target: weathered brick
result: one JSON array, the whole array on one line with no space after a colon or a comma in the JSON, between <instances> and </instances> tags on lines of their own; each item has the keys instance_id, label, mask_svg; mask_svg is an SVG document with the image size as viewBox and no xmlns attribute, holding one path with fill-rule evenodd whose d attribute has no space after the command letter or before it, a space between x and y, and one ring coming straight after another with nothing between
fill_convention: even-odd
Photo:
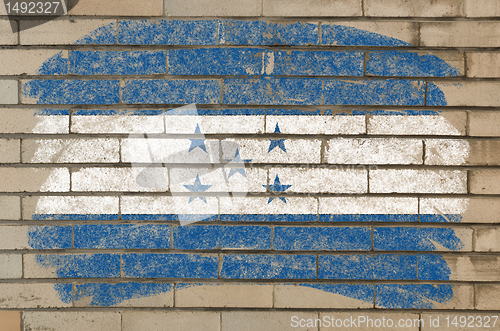
<instances>
[{"instance_id":1,"label":"weathered brick","mask_svg":"<svg viewBox=\"0 0 500 331\"><path fill-rule=\"evenodd\" d=\"M261 79L246 79L236 78L224 80L223 95L223 103L237 105L319 105L323 104L321 90L322 92L322 80L311 78L272 78L268 77Z\"/></svg>"},{"instance_id":2,"label":"weathered brick","mask_svg":"<svg viewBox=\"0 0 500 331\"><path fill-rule=\"evenodd\" d=\"M181 49L168 51L168 73L172 75L248 75L263 74L267 71L271 71L272 68L268 69L269 63L264 68L264 63L266 56L273 56L274 53L261 49L225 48L211 48L209 49ZM266 72L270 74L273 72Z\"/></svg>"},{"instance_id":3,"label":"weathered brick","mask_svg":"<svg viewBox=\"0 0 500 331\"><path fill-rule=\"evenodd\" d=\"M16 163L20 162L20 139L0 139L0 150L2 150L2 154L0 154L0 163Z\"/></svg>"},{"instance_id":4,"label":"weathered brick","mask_svg":"<svg viewBox=\"0 0 500 331\"><path fill-rule=\"evenodd\" d=\"M475 194L500 194L500 184L499 186L500 178L500 171L492 169L486 169L484 170L474 170L470 171L470 193Z\"/></svg>"},{"instance_id":5,"label":"weathered brick","mask_svg":"<svg viewBox=\"0 0 500 331\"><path fill-rule=\"evenodd\" d=\"M248 221L252 222L259 221L315 221L318 219L317 212L317 199L308 197L288 197L283 199L272 197L273 198L263 197L220 197L220 217L222 221Z\"/></svg>"},{"instance_id":6,"label":"weathered brick","mask_svg":"<svg viewBox=\"0 0 500 331\"><path fill-rule=\"evenodd\" d=\"M0 254L0 279L11 279L22 278L22 254Z\"/></svg>"},{"instance_id":7,"label":"weathered brick","mask_svg":"<svg viewBox=\"0 0 500 331\"><path fill-rule=\"evenodd\" d=\"M73 298L59 295L58 290L62 293L71 293L72 288L72 284L52 283L2 283L0 286L0 308L15 308L19 309L26 308L53 308L72 307L72 299Z\"/></svg>"},{"instance_id":8,"label":"weathered brick","mask_svg":"<svg viewBox=\"0 0 500 331\"><path fill-rule=\"evenodd\" d=\"M425 160L425 164L434 165L487 165L491 166L500 165L500 141L490 140L436 140L425 140L426 155Z\"/></svg>"},{"instance_id":9,"label":"weathered brick","mask_svg":"<svg viewBox=\"0 0 500 331\"><path fill-rule=\"evenodd\" d=\"M368 134L383 135L450 135L457 136L466 134L466 129L467 113L462 111L448 111L425 113L406 111L401 112L395 111L389 111L379 112L375 111L367 115L368 121L367 126Z\"/></svg>"},{"instance_id":10,"label":"weathered brick","mask_svg":"<svg viewBox=\"0 0 500 331\"><path fill-rule=\"evenodd\" d=\"M461 198L454 199L444 198L420 198L420 218L421 222L440 222L485 223L500 223L500 199L494 198L470 198L465 199Z\"/></svg>"},{"instance_id":11,"label":"weathered brick","mask_svg":"<svg viewBox=\"0 0 500 331\"><path fill-rule=\"evenodd\" d=\"M173 1L165 1L166 16L261 16L261 4L262 0L240 0L236 1L220 0L213 1L207 0L177 0Z\"/></svg>"},{"instance_id":12,"label":"weathered brick","mask_svg":"<svg viewBox=\"0 0 500 331\"><path fill-rule=\"evenodd\" d=\"M377 251L466 251L472 251L473 233L473 229L459 228L450 228L434 227L430 228L416 227L376 227L373 232L374 250Z\"/></svg>"},{"instance_id":13,"label":"weathered brick","mask_svg":"<svg viewBox=\"0 0 500 331\"><path fill-rule=\"evenodd\" d=\"M23 322L25 330L35 330L72 331L78 331L83 329L88 330L98 330L121 331L121 312L71 312L53 311L41 312L31 311L23 313Z\"/></svg>"},{"instance_id":14,"label":"weathered brick","mask_svg":"<svg viewBox=\"0 0 500 331\"><path fill-rule=\"evenodd\" d=\"M366 227L324 227L302 226L285 227L275 226L273 233L273 249L281 251L366 251L371 250L372 246L371 239L372 235L370 229ZM298 242L297 238L302 238Z\"/></svg>"},{"instance_id":15,"label":"weathered brick","mask_svg":"<svg viewBox=\"0 0 500 331\"><path fill-rule=\"evenodd\" d=\"M476 0L472 1L468 0L465 3L465 15L468 17L496 17L500 16L500 3L494 0Z\"/></svg>"},{"instance_id":16,"label":"weathered brick","mask_svg":"<svg viewBox=\"0 0 500 331\"><path fill-rule=\"evenodd\" d=\"M363 134L366 132L365 116L364 113L354 113L351 115L336 114L332 116L332 114L328 112L317 111L313 112L307 111L301 112L297 110L277 110L268 109L266 113L266 133L276 133L277 125L280 133L285 134L325 134L329 135L344 134L348 135Z\"/></svg>"},{"instance_id":17,"label":"weathered brick","mask_svg":"<svg viewBox=\"0 0 500 331\"><path fill-rule=\"evenodd\" d=\"M424 170L402 169L380 169L376 170L370 170L369 177L370 192L373 193L467 193L467 174L465 171L453 170Z\"/></svg>"},{"instance_id":18,"label":"weathered brick","mask_svg":"<svg viewBox=\"0 0 500 331\"><path fill-rule=\"evenodd\" d=\"M358 221L371 222L414 222L418 221L418 199L414 198L376 197L321 197L319 200L319 207L320 221L331 222L354 222Z\"/></svg>"},{"instance_id":19,"label":"weathered brick","mask_svg":"<svg viewBox=\"0 0 500 331\"><path fill-rule=\"evenodd\" d=\"M467 76L477 78L495 78L500 77L500 53L496 52L466 52L467 62Z\"/></svg>"},{"instance_id":20,"label":"weathered brick","mask_svg":"<svg viewBox=\"0 0 500 331\"><path fill-rule=\"evenodd\" d=\"M270 312L256 312L235 311L231 312L222 312L222 331L231 331L235 330L244 331L271 331L280 330L284 331L293 330L297 330L297 324L294 328L293 317L297 315L301 318L314 320L318 318L318 314L314 312L278 312L274 311ZM300 329L307 331L317 331L318 327L308 327Z\"/></svg>"},{"instance_id":21,"label":"weathered brick","mask_svg":"<svg viewBox=\"0 0 500 331\"><path fill-rule=\"evenodd\" d=\"M172 312L158 311L154 312L142 311L123 311L122 331L140 331L144 330L153 331L163 331L167 325L169 331L201 330L208 331L220 331L220 313L216 312L205 312L201 311L191 312L187 311L179 312Z\"/></svg>"},{"instance_id":22,"label":"weathered brick","mask_svg":"<svg viewBox=\"0 0 500 331\"><path fill-rule=\"evenodd\" d=\"M201 19L199 20L129 20L119 21L118 44L138 45L217 45L217 37L220 20L205 20Z\"/></svg>"},{"instance_id":23,"label":"weathered brick","mask_svg":"<svg viewBox=\"0 0 500 331\"><path fill-rule=\"evenodd\" d=\"M166 254L130 253L122 255L122 263L121 268L123 277L132 278L191 278L214 279L218 278L218 257L213 254Z\"/></svg>"},{"instance_id":24,"label":"weathered brick","mask_svg":"<svg viewBox=\"0 0 500 331\"><path fill-rule=\"evenodd\" d=\"M381 254L373 255L358 254L354 255L320 255L318 261L318 279L353 280L417 280L417 256L413 254L402 255L396 254Z\"/></svg>"},{"instance_id":25,"label":"weathered brick","mask_svg":"<svg viewBox=\"0 0 500 331\"><path fill-rule=\"evenodd\" d=\"M321 42L323 45L356 46L418 46L418 25L413 22L408 22L400 21L396 22L386 21L342 21L338 22L321 22Z\"/></svg>"},{"instance_id":26,"label":"weathered brick","mask_svg":"<svg viewBox=\"0 0 500 331\"><path fill-rule=\"evenodd\" d=\"M427 106L464 106L487 107L491 107L500 106L500 97L497 92L500 87L500 83L493 81L479 81L473 82L464 81L460 82L437 82L429 83L427 97Z\"/></svg>"},{"instance_id":27,"label":"weathered brick","mask_svg":"<svg viewBox=\"0 0 500 331\"><path fill-rule=\"evenodd\" d=\"M0 177L3 178L2 183L0 186L0 192L69 192L70 178L68 169L64 168L4 168L0 168Z\"/></svg>"},{"instance_id":28,"label":"weathered brick","mask_svg":"<svg viewBox=\"0 0 500 331\"><path fill-rule=\"evenodd\" d=\"M176 110L168 111L164 113L165 125L166 133L189 134L193 134L198 126L202 134L220 134L229 133L227 134L248 133L254 134L264 132L265 122L264 118L265 110L261 109L225 109L219 110L201 109L197 109L196 112Z\"/></svg>"},{"instance_id":29,"label":"weathered brick","mask_svg":"<svg viewBox=\"0 0 500 331\"><path fill-rule=\"evenodd\" d=\"M123 219L133 220L139 218L144 218L154 220L191 220L195 219L199 221L202 220L216 218L218 213L218 199L215 197L202 197L205 199L196 199L192 200L190 196L159 196L153 197L149 196L127 196L120 199L120 206Z\"/></svg>"},{"instance_id":30,"label":"weathered brick","mask_svg":"<svg viewBox=\"0 0 500 331\"><path fill-rule=\"evenodd\" d=\"M17 22L12 22L8 20L2 19L0 21L0 45L14 45L18 43L18 33L16 32L12 32L12 29L11 24L14 24L15 29L17 29Z\"/></svg>"},{"instance_id":31,"label":"weathered brick","mask_svg":"<svg viewBox=\"0 0 500 331\"><path fill-rule=\"evenodd\" d=\"M367 171L364 169L350 169L346 167L346 169L330 168L269 168L271 184L270 189L272 192L272 183L278 175L281 183L287 185L292 185L285 192L312 193L366 193L368 189Z\"/></svg>"},{"instance_id":32,"label":"weathered brick","mask_svg":"<svg viewBox=\"0 0 500 331\"><path fill-rule=\"evenodd\" d=\"M475 287L476 298L475 299L475 308L482 310L500 310L500 302L498 298L500 294L500 285L492 284L476 284Z\"/></svg>"},{"instance_id":33,"label":"weathered brick","mask_svg":"<svg viewBox=\"0 0 500 331\"><path fill-rule=\"evenodd\" d=\"M411 1L403 0L366 0L364 6L366 16L400 17L457 17L462 16L463 0L446 0L442 1L424 0L415 0Z\"/></svg>"},{"instance_id":34,"label":"weathered brick","mask_svg":"<svg viewBox=\"0 0 500 331\"><path fill-rule=\"evenodd\" d=\"M488 21L483 22L463 21L455 22L424 22L420 23L420 36L421 46L434 47L496 47L500 46L500 23Z\"/></svg>"},{"instance_id":35,"label":"weathered brick","mask_svg":"<svg viewBox=\"0 0 500 331\"><path fill-rule=\"evenodd\" d=\"M497 124L500 123L500 113L496 111L471 111L469 115L469 136L500 136L500 126Z\"/></svg>"},{"instance_id":36,"label":"weathered brick","mask_svg":"<svg viewBox=\"0 0 500 331\"><path fill-rule=\"evenodd\" d=\"M23 249L68 249L72 248L72 231L71 226L0 226L0 239L1 237L0 249L14 250Z\"/></svg>"},{"instance_id":37,"label":"weathered brick","mask_svg":"<svg viewBox=\"0 0 500 331\"><path fill-rule=\"evenodd\" d=\"M217 249L271 250L271 227L263 226L231 226L209 225L195 225L187 227L182 226L174 228L173 235L173 248L184 250Z\"/></svg>"},{"instance_id":38,"label":"weathered brick","mask_svg":"<svg viewBox=\"0 0 500 331\"><path fill-rule=\"evenodd\" d=\"M105 104L114 104L118 103L120 99L119 80L98 80L94 79L90 80L68 79L61 80L45 79L38 80L25 80L21 82L22 86L22 91L21 102L25 104L94 104L98 105Z\"/></svg>"},{"instance_id":39,"label":"weathered brick","mask_svg":"<svg viewBox=\"0 0 500 331\"><path fill-rule=\"evenodd\" d=\"M159 168L145 168L141 167L125 168L106 168L100 167L98 168L81 168L77 171L73 171L71 175L71 191L98 192L150 192L159 191L163 192L168 190L168 172L167 168L157 167Z\"/></svg>"},{"instance_id":40,"label":"weathered brick","mask_svg":"<svg viewBox=\"0 0 500 331\"><path fill-rule=\"evenodd\" d=\"M166 249L170 248L170 226L161 224L156 225L148 224L95 224L91 225L73 225L73 246L77 249Z\"/></svg>"},{"instance_id":41,"label":"weathered brick","mask_svg":"<svg viewBox=\"0 0 500 331\"><path fill-rule=\"evenodd\" d=\"M156 80L127 80L121 90L123 102L131 104L188 104L192 103L201 104L216 104L220 102L220 88L218 80L164 80L158 79Z\"/></svg>"},{"instance_id":42,"label":"weathered brick","mask_svg":"<svg viewBox=\"0 0 500 331\"><path fill-rule=\"evenodd\" d=\"M423 145L421 140L411 139L386 138L382 139L369 139L357 138L355 139L333 139L329 140L325 151L327 163L336 164L422 164Z\"/></svg>"},{"instance_id":43,"label":"weathered brick","mask_svg":"<svg viewBox=\"0 0 500 331\"><path fill-rule=\"evenodd\" d=\"M0 51L0 57L2 58L4 65L0 70L0 75L35 75L40 74L45 75L68 74L68 51L64 50L28 50L4 49Z\"/></svg>"},{"instance_id":44,"label":"weathered brick","mask_svg":"<svg viewBox=\"0 0 500 331\"><path fill-rule=\"evenodd\" d=\"M21 328L21 312L19 311L0 311L0 323L2 326L2 330L5 331L22 331Z\"/></svg>"},{"instance_id":45,"label":"weathered brick","mask_svg":"<svg viewBox=\"0 0 500 331\"><path fill-rule=\"evenodd\" d=\"M500 236L500 229L492 228L476 228L475 231L475 251L482 252L500 252L500 242L498 239Z\"/></svg>"},{"instance_id":46,"label":"weathered brick","mask_svg":"<svg viewBox=\"0 0 500 331\"><path fill-rule=\"evenodd\" d=\"M267 174L267 170L262 168L251 168L241 163L226 163L223 168L217 168L219 169L194 167L170 168L170 191L174 194L178 192L192 192L191 187L196 181L197 176L203 185L210 185L205 192L222 192L224 196L228 196L229 193L236 194L241 196L251 192L266 192ZM153 183L157 184L160 180L156 179ZM151 174L151 169L145 172Z\"/></svg>"},{"instance_id":47,"label":"weathered brick","mask_svg":"<svg viewBox=\"0 0 500 331\"><path fill-rule=\"evenodd\" d=\"M341 52L323 51L279 51L272 53L267 53L265 72L268 74L298 76L363 76L364 60L364 56L362 52L354 51Z\"/></svg>"},{"instance_id":48,"label":"weathered brick","mask_svg":"<svg viewBox=\"0 0 500 331\"><path fill-rule=\"evenodd\" d=\"M251 160L251 163L288 163L309 164L320 163L321 140L317 139L280 139L279 134L271 139L226 139L221 142L223 160L232 159L238 149L242 159Z\"/></svg>"},{"instance_id":49,"label":"weathered brick","mask_svg":"<svg viewBox=\"0 0 500 331\"><path fill-rule=\"evenodd\" d=\"M120 277L120 254L109 254L97 253L95 254L25 254L23 262L24 264L24 278L115 278Z\"/></svg>"},{"instance_id":50,"label":"weathered brick","mask_svg":"<svg viewBox=\"0 0 500 331\"><path fill-rule=\"evenodd\" d=\"M77 43L82 44L116 44L117 40L117 26L116 21L112 20L94 19L84 19L80 20L53 20L48 22L44 22L33 20L20 21L20 45L60 45Z\"/></svg>"},{"instance_id":51,"label":"weathered brick","mask_svg":"<svg viewBox=\"0 0 500 331\"><path fill-rule=\"evenodd\" d=\"M162 111L104 111L82 110L77 110L72 112L71 121L71 129L73 133L136 133L140 134L149 133L163 133L165 129L162 115Z\"/></svg>"},{"instance_id":52,"label":"weathered brick","mask_svg":"<svg viewBox=\"0 0 500 331\"><path fill-rule=\"evenodd\" d=\"M28 196L23 198L23 219L30 220L42 220L46 219L65 220L71 219L90 220L117 220L119 211L119 198L115 196Z\"/></svg>"},{"instance_id":53,"label":"weathered brick","mask_svg":"<svg viewBox=\"0 0 500 331\"><path fill-rule=\"evenodd\" d=\"M0 196L0 220L19 220L21 216L21 198L17 196Z\"/></svg>"},{"instance_id":54,"label":"weathered brick","mask_svg":"<svg viewBox=\"0 0 500 331\"><path fill-rule=\"evenodd\" d=\"M161 308L173 306L174 290L174 285L170 283L158 282L124 282L114 283L104 282L102 283L89 283L75 284L74 299L75 307L91 307L95 308L102 307L154 307Z\"/></svg>"},{"instance_id":55,"label":"weathered brick","mask_svg":"<svg viewBox=\"0 0 500 331\"><path fill-rule=\"evenodd\" d=\"M70 10L69 14L73 16L83 15L84 16L158 16L162 16L163 12L163 0L147 0L139 3L132 0L114 0L103 2L92 0L70 0L69 3L70 7L74 7Z\"/></svg>"},{"instance_id":56,"label":"weathered brick","mask_svg":"<svg viewBox=\"0 0 500 331\"><path fill-rule=\"evenodd\" d=\"M0 132L5 133L35 133L44 134L69 133L69 110L58 110L46 109L48 110L32 109L4 108L0 110L0 116L2 120L0 123Z\"/></svg>"},{"instance_id":57,"label":"weathered brick","mask_svg":"<svg viewBox=\"0 0 500 331\"><path fill-rule=\"evenodd\" d=\"M479 282L488 281L496 282L500 280L500 257L493 255L474 255L470 256L452 255L443 255L439 260L446 263L450 271L449 280L462 281L470 281ZM425 266L422 265L421 267L419 260L419 270Z\"/></svg>"},{"instance_id":58,"label":"weathered brick","mask_svg":"<svg viewBox=\"0 0 500 331\"><path fill-rule=\"evenodd\" d=\"M218 44L222 45L254 45L258 46L271 45L319 45L319 25L317 21L295 21L283 20L270 22L265 21L222 20L219 30Z\"/></svg>"},{"instance_id":59,"label":"weathered brick","mask_svg":"<svg viewBox=\"0 0 500 331\"><path fill-rule=\"evenodd\" d=\"M199 134L197 138L193 139L180 139L150 138L142 139L142 137L125 139L121 139L121 145L122 161L136 163L162 163L166 164L171 163L220 163L219 154L219 140L205 140L203 135ZM234 155L225 157L225 159L233 159Z\"/></svg>"},{"instance_id":60,"label":"weathered brick","mask_svg":"<svg viewBox=\"0 0 500 331\"><path fill-rule=\"evenodd\" d=\"M104 138L90 139L81 139L27 139L22 141L22 159L24 163L110 163L119 162L119 143L118 139L108 139Z\"/></svg>"},{"instance_id":61,"label":"weathered brick","mask_svg":"<svg viewBox=\"0 0 500 331\"><path fill-rule=\"evenodd\" d=\"M388 284L375 286L375 308L406 309L473 309L474 295L474 289L472 285L433 284L418 283L420 284ZM367 330L373 330L372 328Z\"/></svg>"},{"instance_id":62,"label":"weathered brick","mask_svg":"<svg viewBox=\"0 0 500 331\"><path fill-rule=\"evenodd\" d=\"M336 79L324 80L323 93L324 105L386 105L413 106L424 105L425 101L425 83L422 81L393 79L383 80L358 80ZM387 92L380 93L382 90Z\"/></svg>"},{"instance_id":63,"label":"weathered brick","mask_svg":"<svg viewBox=\"0 0 500 331\"><path fill-rule=\"evenodd\" d=\"M176 307L231 307L254 308L273 308L273 285L269 284L231 284L209 283L194 284L186 283L178 283L176 286L175 299Z\"/></svg>"},{"instance_id":64,"label":"weathered brick","mask_svg":"<svg viewBox=\"0 0 500 331\"><path fill-rule=\"evenodd\" d=\"M141 75L166 74L166 51L71 51L69 54L69 60L71 64L69 71L70 74L83 75Z\"/></svg>"},{"instance_id":65,"label":"weathered brick","mask_svg":"<svg viewBox=\"0 0 500 331\"><path fill-rule=\"evenodd\" d=\"M19 99L18 96L18 81L16 80L0 80L0 104L17 104Z\"/></svg>"},{"instance_id":66,"label":"weathered brick","mask_svg":"<svg viewBox=\"0 0 500 331\"><path fill-rule=\"evenodd\" d=\"M331 284L302 284L276 284L274 295L274 307L277 308L373 308L373 285Z\"/></svg>"},{"instance_id":67,"label":"weathered brick","mask_svg":"<svg viewBox=\"0 0 500 331\"><path fill-rule=\"evenodd\" d=\"M298 0L291 1L287 0L263 0L263 16L297 16L301 17L314 16L362 16L361 4L361 0L345 0L330 2L331 1L313 0L302 1Z\"/></svg>"},{"instance_id":68,"label":"weathered brick","mask_svg":"<svg viewBox=\"0 0 500 331\"><path fill-rule=\"evenodd\" d=\"M222 266L220 273L220 278L227 279L316 279L316 256L312 255L296 254L292 255L254 254L228 254L223 256Z\"/></svg>"},{"instance_id":69,"label":"weathered brick","mask_svg":"<svg viewBox=\"0 0 500 331\"><path fill-rule=\"evenodd\" d=\"M464 55L460 52L418 52L396 51L373 51L368 53L368 59L366 67L366 73L370 76L395 77L455 77L464 75Z\"/></svg>"}]
</instances>

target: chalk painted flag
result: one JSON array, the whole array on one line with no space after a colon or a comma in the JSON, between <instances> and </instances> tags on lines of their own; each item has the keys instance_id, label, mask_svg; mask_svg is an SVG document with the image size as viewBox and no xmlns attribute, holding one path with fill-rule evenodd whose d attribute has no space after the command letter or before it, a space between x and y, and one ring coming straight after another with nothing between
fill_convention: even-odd
<instances>
[{"instance_id":1,"label":"chalk painted flag","mask_svg":"<svg viewBox=\"0 0 500 331\"><path fill-rule=\"evenodd\" d=\"M22 229L3 227L2 235L21 230L28 248L40 251L24 256L25 278L58 278L58 284L48 284L64 304L82 306L172 306L174 290L177 306L313 307L454 308L456 297L470 290L454 283L449 261L456 257L442 252L470 250L472 231L443 223L460 222L470 202L459 195L467 193L467 172L439 166L465 164L469 151L468 142L449 138L464 135L463 113L440 109L447 105L445 92L428 78L461 76L461 69L433 54L420 54L406 49L412 42L343 24L290 23L234 20L126 20L101 27L76 41L79 46L50 57L38 71L44 77L22 81L22 101L40 107L16 111L39 138L23 140L23 162L39 166L25 175L35 177L31 191L37 194L23 196L23 217L34 222ZM86 45L102 45L97 51Z\"/></svg>"}]
</instances>

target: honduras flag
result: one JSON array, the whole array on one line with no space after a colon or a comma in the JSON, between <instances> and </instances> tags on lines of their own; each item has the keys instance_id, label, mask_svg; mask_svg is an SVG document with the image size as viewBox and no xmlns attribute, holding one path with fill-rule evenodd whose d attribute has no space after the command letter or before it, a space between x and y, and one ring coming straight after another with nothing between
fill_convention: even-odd
<instances>
[{"instance_id":1,"label":"honduras flag","mask_svg":"<svg viewBox=\"0 0 500 331\"><path fill-rule=\"evenodd\" d=\"M54 79L50 77L23 81L23 100L45 107L26 113L34 118L32 132L41 136L24 144L23 161L51 166L42 176L40 194L23 198L23 216L35 222L25 231L30 248L41 251L24 256L26 278L56 278L61 281L52 286L64 305L91 306L174 306L183 307L207 306L298 308L454 308L456 297L468 290L449 282L453 277L445 252L469 249L469 232L446 225L435 227L432 223L458 222L469 201L449 196L467 192L463 171L427 169L422 136L459 136L463 133L449 114L428 108L447 105L445 95L435 84L422 78L459 76L459 70L433 54L422 55L404 50L411 42L342 24L322 24L320 50L304 47L320 44L318 24L228 20L174 21L129 20L103 26L78 40L76 44L120 45L120 49L87 50L84 46L50 57L39 70L40 75L78 75ZM466 160L469 150L468 143L457 143L453 157ZM389 52L379 47L398 47Z\"/></svg>"}]
</instances>

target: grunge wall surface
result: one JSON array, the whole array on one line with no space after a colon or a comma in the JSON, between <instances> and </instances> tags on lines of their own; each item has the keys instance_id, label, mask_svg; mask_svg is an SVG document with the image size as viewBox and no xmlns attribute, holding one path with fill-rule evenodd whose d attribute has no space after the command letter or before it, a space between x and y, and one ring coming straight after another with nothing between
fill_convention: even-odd
<instances>
[{"instance_id":1,"label":"grunge wall surface","mask_svg":"<svg viewBox=\"0 0 500 331\"><path fill-rule=\"evenodd\" d=\"M39 17L8 17L4 7L0 13L0 331L31 330L221 330L383 330L499 329L500 291L500 233L497 226L500 220L500 81L500 5L494 0L307 0L183 0L105 1L79 0L67 15L42 23Z\"/></svg>"}]
</instances>

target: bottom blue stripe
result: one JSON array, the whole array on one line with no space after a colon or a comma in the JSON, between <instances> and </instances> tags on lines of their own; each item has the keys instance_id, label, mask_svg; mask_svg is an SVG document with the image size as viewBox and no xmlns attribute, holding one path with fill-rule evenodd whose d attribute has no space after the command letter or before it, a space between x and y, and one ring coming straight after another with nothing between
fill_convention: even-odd
<instances>
[{"instance_id":1,"label":"bottom blue stripe","mask_svg":"<svg viewBox=\"0 0 500 331\"><path fill-rule=\"evenodd\" d=\"M219 220L227 222L314 222L319 220L321 222L419 222L419 214L347 214L343 215L335 214L323 214L319 215L313 214L221 214L220 216L211 214L122 214L121 219L126 220L137 220L192 221L214 221ZM32 214L32 220L116 220L120 219L118 214ZM462 216L459 214L452 214L434 215L422 214L420 217L420 222L433 223L453 223L462 221Z\"/></svg>"}]
</instances>

